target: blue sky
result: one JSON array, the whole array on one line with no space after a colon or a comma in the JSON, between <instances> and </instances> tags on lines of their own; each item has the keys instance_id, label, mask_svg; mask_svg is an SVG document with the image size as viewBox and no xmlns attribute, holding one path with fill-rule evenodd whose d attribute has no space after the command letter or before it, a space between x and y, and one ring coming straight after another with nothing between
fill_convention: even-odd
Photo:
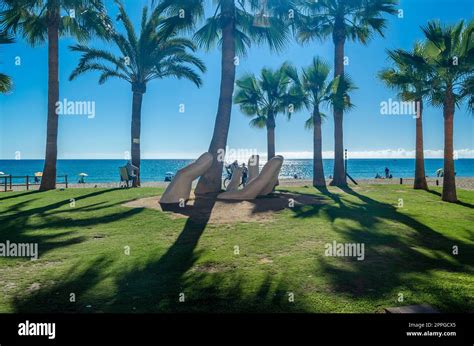
<instances>
[{"instance_id":1,"label":"blue sky","mask_svg":"<svg viewBox=\"0 0 474 346\"><path fill-rule=\"evenodd\" d=\"M440 19L446 23L453 23L462 18L469 19L474 12L474 2L470 0L400 0L400 7L403 11L403 18L391 17L385 38L376 37L366 46L348 42L345 47L349 63L345 68L359 88L352 96L356 108L344 117L345 145L353 157L413 157L415 141L415 122L411 116L380 115L380 102L396 98L396 93L386 88L376 77L378 71L388 65L385 49L402 48L409 49L415 41L423 37L419 27L434 19ZM203 77L204 85L200 90L189 81L168 79L151 82L144 97L142 116L142 158L191 158L207 150L213 129L219 93L220 69L220 50L216 48L208 52L200 50L198 54L206 63L208 70ZM58 158L124 158L124 152L129 150L132 93L129 84L121 80L110 80L103 86L98 85L98 74L91 73L69 83L68 76L78 62L79 55L67 49L75 41L64 37L60 44L60 99L95 102L96 115L92 120L85 116L60 116ZM0 70L12 76L16 87L10 95L0 95L0 159L12 159L19 151L22 159L35 159L44 157L47 102L47 49L46 45L31 48L19 37L17 43L0 47ZM276 67L289 60L299 68L308 65L316 54L331 62L334 58L332 41L326 42L313 42L304 46L292 43L281 53L270 52L266 47L253 46L247 57L241 59L237 71L237 78L247 72L258 73L263 66ZM304 129L307 112L294 113L291 122L282 117L277 118L276 139L276 151L288 157L311 157L312 132ZM234 106L228 144L230 148L266 151L266 131L248 127L249 118L240 113L238 107ZM425 147L428 157L441 157L443 148L443 122L441 109L426 107L424 115ZM461 157L474 157L474 118L463 107L455 113L455 148ZM323 125L323 148L325 157L330 157L333 149L333 123L330 116ZM124 4L134 20L138 20L142 6L149 1L126 0ZM109 13L113 14L117 11L112 1L107 1ZM15 66L15 57L21 57L21 66ZM179 104L185 104L185 113L179 113ZM90 46L101 46L102 43L92 40Z\"/></svg>"}]
</instances>

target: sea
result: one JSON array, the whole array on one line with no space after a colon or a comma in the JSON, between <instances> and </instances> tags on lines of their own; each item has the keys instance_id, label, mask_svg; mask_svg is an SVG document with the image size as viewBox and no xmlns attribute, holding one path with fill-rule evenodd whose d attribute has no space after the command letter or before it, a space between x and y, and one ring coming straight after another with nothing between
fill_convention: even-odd
<instances>
[{"instance_id":1,"label":"sea","mask_svg":"<svg viewBox=\"0 0 474 346\"><path fill-rule=\"evenodd\" d=\"M67 175L69 183L75 183L79 178L79 174L86 173L85 182L90 183L101 183L120 182L119 167L127 163L123 160L58 160L57 167L57 176ZM347 172L355 179L374 178L377 173L385 177L385 167L389 169L394 178L407 178L414 177L415 159L350 159L347 163ZM141 181L163 181L167 172L175 172L193 161L181 159L146 159L141 161ZM0 160L0 172L14 176L33 176L35 172L42 172L44 160ZM296 174L299 179L312 179L312 159L289 159L284 161L280 176L282 178L293 178ZM474 159L456 159L455 164L456 177L474 177ZM427 177L435 177L438 169L443 167L443 159L425 159L425 170ZM323 159L325 175L328 179L332 173L333 165L333 159ZM25 179L17 178L19 183Z\"/></svg>"}]
</instances>

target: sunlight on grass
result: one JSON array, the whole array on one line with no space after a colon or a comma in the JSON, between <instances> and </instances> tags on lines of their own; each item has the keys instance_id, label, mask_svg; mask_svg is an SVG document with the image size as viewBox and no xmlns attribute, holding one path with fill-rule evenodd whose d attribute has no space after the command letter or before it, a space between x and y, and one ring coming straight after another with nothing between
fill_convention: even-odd
<instances>
[{"instance_id":1,"label":"sunlight on grass","mask_svg":"<svg viewBox=\"0 0 474 346\"><path fill-rule=\"evenodd\" d=\"M170 214L152 209L123 207L125 201L157 195L163 190L152 188L121 190L89 189L75 189L42 193L13 193L0 195L1 239L17 242L35 242L39 244L40 257L37 261L15 258L0 258L0 280L5 283L0 295L0 312L180 312L194 311L343 312L382 312L384 307L426 303L444 311L474 311L473 293L474 281L474 240L472 226L473 191L458 191L464 205L441 203L437 195L400 186L370 186L344 191L336 188L321 192L308 188L287 189L295 193L317 195L323 203L297 206L274 213L271 220L230 224L200 223L190 218L173 218ZM324 256L324 245L333 241L365 244L365 259ZM404 207L397 208L398 197L403 195ZM459 255L452 255L453 245L459 246ZM404 293L404 303L397 302L398 293ZM184 292L185 302L179 302L179 294ZM439 215L457 215L447 220ZM70 301L71 292L75 294L75 302ZM75 199L75 207L70 206L71 199ZM131 252L124 254L127 246Z\"/></svg>"}]
</instances>

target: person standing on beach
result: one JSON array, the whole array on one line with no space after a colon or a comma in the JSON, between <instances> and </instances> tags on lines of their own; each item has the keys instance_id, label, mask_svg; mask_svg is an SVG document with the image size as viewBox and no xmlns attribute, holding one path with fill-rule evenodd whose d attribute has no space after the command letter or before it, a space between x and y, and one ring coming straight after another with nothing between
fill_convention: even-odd
<instances>
[{"instance_id":1,"label":"person standing on beach","mask_svg":"<svg viewBox=\"0 0 474 346\"><path fill-rule=\"evenodd\" d=\"M248 177L248 169L245 164L244 162L242 165L242 186L245 187Z\"/></svg>"},{"instance_id":2,"label":"person standing on beach","mask_svg":"<svg viewBox=\"0 0 474 346\"><path fill-rule=\"evenodd\" d=\"M385 170L385 178L387 178L387 180L390 176L390 171L388 167L386 167Z\"/></svg>"}]
</instances>

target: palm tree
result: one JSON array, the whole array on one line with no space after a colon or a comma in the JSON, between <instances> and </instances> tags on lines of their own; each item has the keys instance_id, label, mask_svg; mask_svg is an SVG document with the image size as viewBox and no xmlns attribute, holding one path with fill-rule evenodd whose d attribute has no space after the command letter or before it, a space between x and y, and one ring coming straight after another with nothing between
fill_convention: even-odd
<instances>
[{"instance_id":1,"label":"palm tree","mask_svg":"<svg viewBox=\"0 0 474 346\"><path fill-rule=\"evenodd\" d=\"M106 35L105 31L101 32L99 28L105 28L105 8L100 0L3 0L0 25L9 32L20 33L32 47L47 42L48 48L48 104L45 160L40 189L41 191L54 189L56 185L57 143L58 131L58 116L56 109L59 98L59 37L64 36L74 36L80 40L86 40L92 35L92 28L97 28L96 34Z\"/></svg>"},{"instance_id":2,"label":"palm tree","mask_svg":"<svg viewBox=\"0 0 474 346\"><path fill-rule=\"evenodd\" d=\"M348 74L345 73L334 78L331 82L328 87L327 95L327 101L328 105L333 109L331 110L338 109L344 112L348 112L355 108L355 105L351 101L351 93L358 89Z\"/></svg>"},{"instance_id":3,"label":"palm tree","mask_svg":"<svg viewBox=\"0 0 474 346\"><path fill-rule=\"evenodd\" d=\"M236 59L245 55L252 42L259 44L265 42L274 50L281 50L290 35L289 25L283 19L293 5L291 0L217 0L215 12L195 34L195 39L200 45L208 50L218 44L221 50L221 71L220 92L216 117L212 139L208 150L215 157L212 166L200 179L195 190L196 194L214 193L220 191L222 183L223 160L218 159L226 148L230 122L237 61ZM171 16L169 22L171 26L188 27L204 14L204 0L162 0L158 3L158 7L167 8Z\"/></svg>"},{"instance_id":4,"label":"palm tree","mask_svg":"<svg viewBox=\"0 0 474 346\"><path fill-rule=\"evenodd\" d=\"M302 94L297 91L288 72L295 69L286 63L279 68L275 70L267 68L262 69L259 78L252 74L245 75L235 83L238 88L234 100L235 103L240 105L241 111L246 115L255 117L249 122L252 127L267 129L267 158L269 160L275 156L275 138L276 116L279 114L286 114L289 120L293 112L297 111L301 107L303 99Z\"/></svg>"},{"instance_id":5,"label":"palm tree","mask_svg":"<svg viewBox=\"0 0 474 346\"><path fill-rule=\"evenodd\" d=\"M438 21L431 21L422 29L427 39L427 59L434 71L434 77L432 82L433 92L431 96L432 105L443 107L444 124L444 171L442 201L457 202L455 178L453 139L453 127L455 108L461 106L467 99L469 111L474 112L474 19L465 26L463 21L451 26L444 26Z\"/></svg>"},{"instance_id":6,"label":"palm tree","mask_svg":"<svg viewBox=\"0 0 474 346\"><path fill-rule=\"evenodd\" d=\"M325 39L331 36L333 41L335 50L334 59L334 78L344 74L344 48L346 40L358 41L365 45L375 32L382 35L386 25L386 20L382 16L386 14L396 14L395 5L399 2L395 0L321 0L317 1L309 0L300 0L301 11L304 15L300 16L296 24L299 40L304 43L313 39ZM343 109L335 107L333 112L334 120L334 135L335 151L333 180L330 185L343 186L347 185L344 163L343 128Z\"/></svg>"},{"instance_id":7,"label":"palm tree","mask_svg":"<svg viewBox=\"0 0 474 346\"><path fill-rule=\"evenodd\" d=\"M328 80L331 69L329 64L319 57L315 57L309 67L303 69L299 82L301 88L305 99L305 104L311 115L304 125L308 129L313 129L313 187L325 187L326 185L324 174L322 154L322 119L325 115L320 109L322 104L328 101L331 94L330 81Z\"/></svg>"},{"instance_id":8,"label":"palm tree","mask_svg":"<svg viewBox=\"0 0 474 346\"><path fill-rule=\"evenodd\" d=\"M431 91L431 71L425 57L425 49L424 45L420 43L416 43L412 51L396 50L388 51L388 56L395 63L395 68L384 69L379 73L379 77L385 84L391 88L400 90L399 95L402 100L415 102L416 113L416 148L415 171L414 189L419 189L428 190L425 174L423 143L423 100L428 97Z\"/></svg>"},{"instance_id":9,"label":"palm tree","mask_svg":"<svg viewBox=\"0 0 474 346\"><path fill-rule=\"evenodd\" d=\"M93 48L82 45L71 46L72 51L81 52L82 56L78 65L69 77L70 81L87 72L95 71L100 73L99 84L103 84L110 78L117 78L130 82L133 95L131 125L131 159L134 166L140 168L140 148L141 112L143 96L146 92L148 82L157 79L162 79L170 77L183 78L192 81L198 88L203 84L199 75L193 68L197 69L203 73L206 69L203 62L191 53L197 49L191 40L177 36L176 30L170 30L165 24L165 19L160 11L152 11L151 15L148 14L148 7L143 8L141 20L141 30L138 37L131 21L122 4L117 2L119 13L118 17L124 28L125 34L119 33L115 28L111 29L110 39L120 52L119 56L105 50Z\"/></svg>"},{"instance_id":10,"label":"palm tree","mask_svg":"<svg viewBox=\"0 0 474 346\"><path fill-rule=\"evenodd\" d=\"M9 92L13 88L13 84L10 77L2 73L0 73L0 93L4 94ZM8 44L13 43L13 38L8 35L8 34L4 32L0 32L0 44Z\"/></svg>"}]
</instances>

